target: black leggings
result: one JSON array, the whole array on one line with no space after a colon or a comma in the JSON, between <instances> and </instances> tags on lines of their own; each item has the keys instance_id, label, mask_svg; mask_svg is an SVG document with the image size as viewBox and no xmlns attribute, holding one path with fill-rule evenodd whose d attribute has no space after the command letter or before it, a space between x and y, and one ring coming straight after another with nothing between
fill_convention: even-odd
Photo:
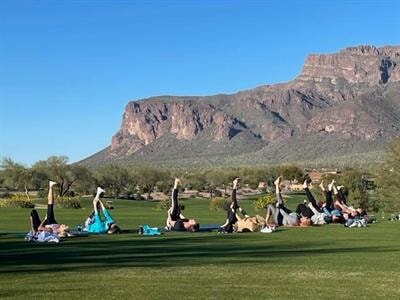
<instances>
[{"instance_id":1,"label":"black leggings","mask_svg":"<svg viewBox=\"0 0 400 300\"><path fill-rule=\"evenodd\" d=\"M347 200L344 194L341 189L338 191L338 193L340 198L342 202L346 205L347 205Z\"/></svg>"},{"instance_id":2,"label":"black leggings","mask_svg":"<svg viewBox=\"0 0 400 300\"><path fill-rule=\"evenodd\" d=\"M54 205L52 204L48 204L47 208L47 212L46 219L43 221L43 225L56 224L58 224L56 220L55 221L54 210ZM34 209L33 209L30 214L32 222L32 226L35 231L37 231L41 223L42 223L38 214L36 210Z\"/></svg>"},{"instance_id":3,"label":"black leggings","mask_svg":"<svg viewBox=\"0 0 400 300\"><path fill-rule=\"evenodd\" d=\"M227 214L227 218L229 222L229 224L233 225L234 224L237 222L236 211L237 213L238 206L236 196L236 189L233 189L232 192L231 199L231 203L228 209Z\"/></svg>"},{"instance_id":4,"label":"black leggings","mask_svg":"<svg viewBox=\"0 0 400 300\"><path fill-rule=\"evenodd\" d=\"M329 211L332 211L334 207L333 208L333 204L332 191L326 191L324 192L326 201L325 206Z\"/></svg>"},{"instance_id":5,"label":"black leggings","mask_svg":"<svg viewBox=\"0 0 400 300\"><path fill-rule=\"evenodd\" d=\"M227 212L227 216L228 224L224 227L226 232L230 232L229 233L233 232L234 225L238 220L236 214L239 207L237 203L236 193L237 191L238 190L234 189L232 191L231 199L231 203L229 207Z\"/></svg>"},{"instance_id":6,"label":"black leggings","mask_svg":"<svg viewBox=\"0 0 400 300\"><path fill-rule=\"evenodd\" d=\"M178 202L178 189L173 189L172 196L172 210L170 214L171 219L172 221L176 221L181 218L180 217L181 211Z\"/></svg>"},{"instance_id":7,"label":"black leggings","mask_svg":"<svg viewBox=\"0 0 400 300\"><path fill-rule=\"evenodd\" d=\"M312 211L309 207L302 203L298 205L296 209L296 213L300 215L305 217L310 218L313 216L313 212Z\"/></svg>"},{"instance_id":8,"label":"black leggings","mask_svg":"<svg viewBox=\"0 0 400 300\"><path fill-rule=\"evenodd\" d=\"M318 212L322 212L322 210L318 206L315 199L309 189L310 188L305 188L306 195L308 199L312 205Z\"/></svg>"}]
</instances>

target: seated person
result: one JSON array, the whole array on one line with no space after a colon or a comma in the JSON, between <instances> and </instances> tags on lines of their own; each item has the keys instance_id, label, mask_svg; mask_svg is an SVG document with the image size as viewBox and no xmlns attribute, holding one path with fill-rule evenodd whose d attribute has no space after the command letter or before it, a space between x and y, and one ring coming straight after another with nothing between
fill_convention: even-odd
<instances>
[{"instance_id":1,"label":"seated person","mask_svg":"<svg viewBox=\"0 0 400 300\"><path fill-rule=\"evenodd\" d=\"M83 230L89 233L93 233L102 234L106 233L111 234L118 233L122 230L115 223L114 219L111 216L108 211L105 207L100 198L104 195L105 191L98 186L96 195L93 201L93 211L86 220ZM100 217L100 212L104 215L104 220Z\"/></svg>"},{"instance_id":2,"label":"seated person","mask_svg":"<svg viewBox=\"0 0 400 300\"><path fill-rule=\"evenodd\" d=\"M39 238L40 240L41 236L44 239L50 237L57 238L64 237L68 236L69 228L66 224L58 224L55 219L54 210L54 206L53 187L58 183L49 180L48 202L47 207L47 214L44 220L41 221L37 212L34 208L30 213L31 229L31 234Z\"/></svg>"},{"instance_id":3,"label":"seated person","mask_svg":"<svg viewBox=\"0 0 400 300\"><path fill-rule=\"evenodd\" d=\"M199 224L193 219L187 219L181 212L178 202L178 185L180 184L180 180L176 177L174 184L172 195L172 203L171 207L168 211L166 226L166 229L170 230L179 231L186 231L195 232L199 231Z\"/></svg>"}]
</instances>

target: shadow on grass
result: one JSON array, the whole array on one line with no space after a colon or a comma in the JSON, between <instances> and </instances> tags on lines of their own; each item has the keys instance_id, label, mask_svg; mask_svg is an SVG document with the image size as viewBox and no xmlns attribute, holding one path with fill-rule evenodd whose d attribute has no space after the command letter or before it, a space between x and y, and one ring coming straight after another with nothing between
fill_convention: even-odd
<instances>
[{"instance_id":1,"label":"shadow on grass","mask_svg":"<svg viewBox=\"0 0 400 300\"><path fill-rule=\"evenodd\" d=\"M259 262L266 263L271 262L284 261L291 257L323 255L338 253L364 253L380 251L385 251L382 247L371 246L363 247L342 247L328 244L322 241L296 241L280 243L276 241L273 243L259 236L252 236L250 240L244 240L241 235L226 235L180 234L175 236L145 237L126 235L121 235L108 239L100 236L84 238L77 238L57 244L35 244L18 241L11 237L2 238L0 245L0 274L11 273L30 272L28 273L67 271L96 271L102 269L129 267L158 267L195 266L209 264L255 263ZM387 249L386 251L395 251L392 249Z\"/></svg>"}]
</instances>

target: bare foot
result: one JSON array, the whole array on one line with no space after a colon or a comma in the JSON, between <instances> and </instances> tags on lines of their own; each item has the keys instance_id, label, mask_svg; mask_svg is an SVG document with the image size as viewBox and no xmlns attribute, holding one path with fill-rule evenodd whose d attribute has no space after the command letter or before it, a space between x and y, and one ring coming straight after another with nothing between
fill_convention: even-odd
<instances>
[{"instance_id":1,"label":"bare foot","mask_svg":"<svg viewBox=\"0 0 400 300\"><path fill-rule=\"evenodd\" d=\"M331 191L333 187L334 183L335 185L335 180L332 180L332 181L328 186L329 191Z\"/></svg>"},{"instance_id":2,"label":"bare foot","mask_svg":"<svg viewBox=\"0 0 400 300\"><path fill-rule=\"evenodd\" d=\"M305 180L303 184L303 188L306 189L308 186L307 180Z\"/></svg>"},{"instance_id":3,"label":"bare foot","mask_svg":"<svg viewBox=\"0 0 400 300\"><path fill-rule=\"evenodd\" d=\"M54 186L55 185L57 185L57 182L51 181L49 181L49 186L50 188Z\"/></svg>"},{"instance_id":4,"label":"bare foot","mask_svg":"<svg viewBox=\"0 0 400 300\"><path fill-rule=\"evenodd\" d=\"M233 189L236 189L239 182L240 178L235 178L233 181Z\"/></svg>"},{"instance_id":5,"label":"bare foot","mask_svg":"<svg viewBox=\"0 0 400 300\"><path fill-rule=\"evenodd\" d=\"M322 180L321 181L321 182L319 186L323 192L324 190L325 192L325 188L323 183L325 182Z\"/></svg>"},{"instance_id":6,"label":"bare foot","mask_svg":"<svg viewBox=\"0 0 400 300\"><path fill-rule=\"evenodd\" d=\"M279 186L281 179L282 176L279 176L274 182L275 186Z\"/></svg>"},{"instance_id":7,"label":"bare foot","mask_svg":"<svg viewBox=\"0 0 400 300\"><path fill-rule=\"evenodd\" d=\"M97 195L101 195L99 194L104 193L105 195L105 190L100 187L97 187Z\"/></svg>"},{"instance_id":8,"label":"bare foot","mask_svg":"<svg viewBox=\"0 0 400 300\"><path fill-rule=\"evenodd\" d=\"M175 178L174 185L174 189L176 189L177 188L180 183L181 185L181 180L179 178Z\"/></svg>"}]
</instances>

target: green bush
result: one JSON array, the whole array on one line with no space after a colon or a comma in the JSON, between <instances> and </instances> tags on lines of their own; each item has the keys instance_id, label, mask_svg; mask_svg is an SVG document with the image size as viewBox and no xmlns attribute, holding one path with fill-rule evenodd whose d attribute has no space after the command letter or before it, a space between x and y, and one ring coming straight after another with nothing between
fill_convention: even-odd
<instances>
[{"instance_id":1,"label":"green bush","mask_svg":"<svg viewBox=\"0 0 400 300\"><path fill-rule=\"evenodd\" d=\"M19 195L12 195L11 198L7 199L0 200L0 207L20 208L33 208L36 206L35 205L32 201L28 200L25 196Z\"/></svg>"},{"instance_id":2,"label":"green bush","mask_svg":"<svg viewBox=\"0 0 400 300\"><path fill-rule=\"evenodd\" d=\"M254 200L253 204L255 209L257 210L264 209L270 204L275 204L276 202L276 200L274 196L270 193L269 193L265 195L261 197L260 197L256 200Z\"/></svg>"},{"instance_id":3,"label":"green bush","mask_svg":"<svg viewBox=\"0 0 400 300\"><path fill-rule=\"evenodd\" d=\"M81 208L81 205L79 197L57 197L55 203L57 207L62 208L68 208L77 209Z\"/></svg>"},{"instance_id":4,"label":"green bush","mask_svg":"<svg viewBox=\"0 0 400 300\"><path fill-rule=\"evenodd\" d=\"M230 200L226 198L218 197L214 197L211 201L210 199L209 208L211 210L218 210L216 211L223 210L228 210L230 204Z\"/></svg>"}]
</instances>

